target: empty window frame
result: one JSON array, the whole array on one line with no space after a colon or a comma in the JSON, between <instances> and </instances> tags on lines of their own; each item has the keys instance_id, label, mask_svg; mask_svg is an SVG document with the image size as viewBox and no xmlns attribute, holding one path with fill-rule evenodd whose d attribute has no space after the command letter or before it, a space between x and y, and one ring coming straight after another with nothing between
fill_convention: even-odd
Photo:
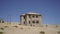
<instances>
[{"instance_id":1,"label":"empty window frame","mask_svg":"<svg viewBox=\"0 0 60 34\"><path fill-rule=\"evenodd\" d=\"M36 21L37 25L39 22L40 21Z\"/></svg>"},{"instance_id":2,"label":"empty window frame","mask_svg":"<svg viewBox=\"0 0 60 34\"><path fill-rule=\"evenodd\" d=\"M29 23L30 25L30 20Z\"/></svg>"},{"instance_id":3,"label":"empty window frame","mask_svg":"<svg viewBox=\"0 0 60 34\"><path fill-rule=\"evenodd\" d=\"M25 20L25 15L24 18Z\"/></svg>"},{"instance_id":4,"label":"empty window frame","mask_svg":"<svg viewBox=\"0 0 60 34\"><path fill-rule=\"evenodd\" d=\"M38 16L35 17L38 18Z\"/></svg>"},{"instance_id":5,"label":"empty window frame","mask_svg":"<svg viewBox=\"0 0 60 34\"><path fill-rule=\"evenodd\" d=\"M32 21L33 25L35 22L36 21Z\"/></svg>"},{"instance_id":6,"label":"empty window frame","mask_svg":"<svg viewBox=\"0 0 60 34\"><path fill-rule=\"evenodd\" d=\"M31 16L34 18L36 16Z\"/></svg>"},{"instance_id":7,"label":"empty window frame","mask_svg":"<svg viewBox=\"0 0 60 34\"><path fill-rule=\"evenodd\" d=\"M31 18L31 15L29 15L29 18Z\"/></svg>"}]
</instances>

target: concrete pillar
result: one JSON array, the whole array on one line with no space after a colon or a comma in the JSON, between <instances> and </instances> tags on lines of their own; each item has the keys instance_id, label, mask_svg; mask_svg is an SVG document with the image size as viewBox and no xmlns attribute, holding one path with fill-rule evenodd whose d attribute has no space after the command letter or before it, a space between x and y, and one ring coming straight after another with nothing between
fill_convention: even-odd
<instances>
[{"instance_id":1,"label":"concrete pillar","mask_svg":"<svg viewBox=\"0 0 60 34\"><path fill-rule=\"evenodd\" d=\"M39 15L38 18L39 22L39 26L43 25L42 24L41 21L42 21L41 17L43 17Z\"/></svg>"},{"instance_id":2,"label":"concrete pillar","mask_svg":"<svg viewBox=\"0 0 60 34\"><path fill-rule=\"evenodd\" d=\"M26 22L29 27L29 15L26 15Z\"/></svg>"},{"instance_id":3,"label":"concrete pillar","mask_svg":"<svg viewBox=\"0 0 60 34\"><path fill-rule=\"evenodd\" d=\"M20 24L23 25L24 23L24 19L22 15L20 18Z\"/></svg>"},{"instance_id":4,"label":"concrete pillar","mask_svg":"<svg viewBox=\"0 0 60 34\"><path fill-rule=\"evenodd\" d=\"M31 14L31 18L30 23L31 21L30 26L32 26L32 16Z\"/></svg>"}]
</instances>

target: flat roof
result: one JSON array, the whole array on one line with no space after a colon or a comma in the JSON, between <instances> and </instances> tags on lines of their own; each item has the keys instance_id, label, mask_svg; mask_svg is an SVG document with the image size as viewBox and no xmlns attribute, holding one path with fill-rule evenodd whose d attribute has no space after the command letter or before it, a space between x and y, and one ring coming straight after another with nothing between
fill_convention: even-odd
<instances>
[{"instance_id":1,"label":"flat roof","mask_svg":"<svg viewBox=\"0 0 60 34\"><path fill-rule=\"evenodd\" d=\"M21 15L31 14L40 15L41 15L41 14L33 12L29 12L27 13Z\"/></svg>"}]
</instances>

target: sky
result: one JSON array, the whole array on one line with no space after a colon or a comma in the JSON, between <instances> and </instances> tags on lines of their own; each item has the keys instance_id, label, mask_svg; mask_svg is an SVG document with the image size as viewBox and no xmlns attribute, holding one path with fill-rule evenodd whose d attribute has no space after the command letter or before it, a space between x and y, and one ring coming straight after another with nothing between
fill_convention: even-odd
<instances>
[{"instance_id":1,"label":"sky","mask_svg":"<svg viewBox=\"0 0 60 34\"><path fill-rule=\"evenodd\" d=\"M60 24L60 0L0 0L0 19L4 19L2 20L7 21L9 22L10 20L10 16L11 18L11 22L20 22L20 15L31 11L31 12L35 12L41 14L42 16L42 23L45 24Z\"/></svg>"}]
</instances>

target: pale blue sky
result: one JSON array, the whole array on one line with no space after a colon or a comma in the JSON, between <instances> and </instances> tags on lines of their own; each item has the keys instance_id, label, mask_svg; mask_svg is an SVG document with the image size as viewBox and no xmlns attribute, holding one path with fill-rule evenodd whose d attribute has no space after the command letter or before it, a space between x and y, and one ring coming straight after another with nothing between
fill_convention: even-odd
<instances>
[{"instance_id":1,"label":"pale blue sky","mask_svg":"<svg viewBox=\"0 0 60 34\"><path fill-rule=\"evenodd\" d=\"M11 16L11 21L14 22L19 22L20 20L20 15L24 13L26 13L30 11L42 14L42 23L45 24L60 24L60 0L0 0L0 18L1 18L6 21L8 21L6 20L10 21L10 18L6 16Z\"/></svg>"}]
</instances>

